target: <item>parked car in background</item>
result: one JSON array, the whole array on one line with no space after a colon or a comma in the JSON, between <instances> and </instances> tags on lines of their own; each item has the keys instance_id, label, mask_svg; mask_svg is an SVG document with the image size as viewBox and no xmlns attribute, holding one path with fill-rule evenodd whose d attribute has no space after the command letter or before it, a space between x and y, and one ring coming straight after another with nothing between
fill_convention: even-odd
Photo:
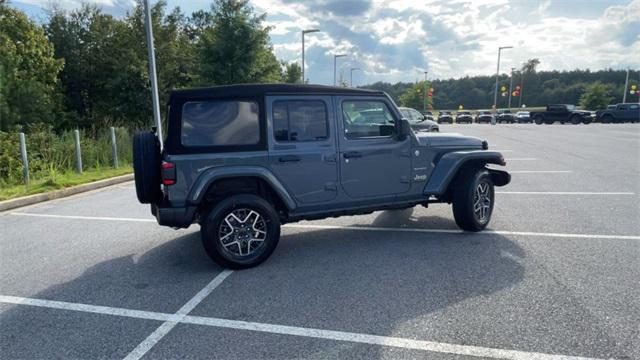
<instances>
[{"instance_id":1,"label":"parked car in background","mask_svg":"<svg viewBox=\"0 0 640 360\"><path fill-rule=\"evenodd\" d=\"M311 85L275 84L246 84L175 90L169 95L165 149L160 149L157 132L147 131L134 134L133 155L136 194L140 203L151 204L151 211L160 225L183 229L198 222L205 251L217 263L226 268L241 269L258 265L270 256L278 244L282 224L306 220L371 213L379 210L407 208L434 203L452 204L454 218L460 229L479 232L489 224L494 206L494 187L508 185L511 174L486 165L507 165L503 156L499 151L489 151L489 144L481 139L457 134L415 133L386 93L380 91Z\"/></svg>"},{"instance_id":2,"label":"parked car in background","mask_svg":"<svg viewBox=\"0 0 640 360\"><path fill-rule=\"evenodd\" d=\"M438 115L437 122L438 124L445 123L453 124L453 116L451 112L449 111L440 111Z\"/></svg>"},{"instance_id":3,"label":"parked car in background","mask_svg":"<svg viewBox=\"0 0 640 360\"><path fill-rule=\"evenodd\" d=\"M471 112L467 111L458 111L456 115L456 123L466 123L470 124L473 122L473 118L472 117Z\"/></svg>"},{"instance_id":4,"label":"parked car in background","mask_svg":"<svg viewBox=\"0 0 640 360\"><path fill-rule=\"evenodd\" d=\"M532 120L528 111L520 111L515 114L515 115L517 123L532 123Z\"/></svg>"},{"instance_id":5,"label":"parked car in background","mask_svg":"<svg viewBox=\"0 0 640 360\"><path fill-rule=\"evenodd\" d=\"M481 110L483 111L478 111L475 118L475 122L478 123L491 123L494 117L493 113L491 111Z\"/></svg>"},{"instance_id":6,"label":"parked car in background","mask_svg":"<svg viewBox=\"0 0 640 360\"><path fill-rule=\"evenodd\" d=\"M426 117L416 110L412 108L403 107L399 107L400 112L405 119L409 120L411 127L414 131L439 132L439 127L437 123L431 120L426 119Z\"/></svg>"},{"instance_id":7,"label":"parked car in background","mask_svg":"<svg viewBox=\"0 0 640 360\"><path fill-rule=\"evenodd\" d=\"M435 121L435 119L431 111L423 111L422 114L426 119L427 120Z\"/></svg>"},{"instance_id":8,"label":"parked car in background","mask_svg":"<svg viewBox=\"0 0 640 360\"><path fill-rule=\"evenodd\" d=\"M605 123L635 122L640 122L640 103L622 103L612 106L614 107L610 109L611 105L606 108L608 109L596 111L596 117L600 122Z\"/></svg>"},{"instance_id":9,"label":"parked car in background","mask_svg":"<svg viewBox=\"0 0 640 360\"><path fill-rule=\"evenodd\" d=\"M588 124L592 122L592 118L590 112L588 111L577 110L575 105L565 104L551 104L546 106L546 111L538 111L530 112L530 116L536 124L552 124L555 122L559 122L562 124L569 122L573 124L579 124L581 123Z\"/></svg>"},{"instance_id":10,"label":"parked car in background","mask_svg":"<svg viewBox=\"0 0 640 360\"><path fill-rule=\"evenodd\" d=\"M512 124L515 123L515 117L511 112L509 109L499 109L497 112L496 117L496 121L499 123L508 123Z\"/></svg>"}]
</instances>

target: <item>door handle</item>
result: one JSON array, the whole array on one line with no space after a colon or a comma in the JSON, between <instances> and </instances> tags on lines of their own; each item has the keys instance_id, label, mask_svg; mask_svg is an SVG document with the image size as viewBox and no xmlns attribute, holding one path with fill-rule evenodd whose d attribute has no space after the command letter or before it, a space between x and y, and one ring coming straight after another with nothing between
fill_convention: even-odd
<instances>
[{"instance_id":1,"label":"door handle","mask_svg":"<svg viewBox=\"0 0 640 360\"><path fill-rule=\"evenodd\" d=\"M279 162L285 163L283 162L297 162L301 160L299 156L295 155L287 155L279 157Z\"/></svg>"},{"instance_id":2,"label":"door handle","mask_svg":"<svg viewBox=\"0 0 640 360\"><path fill-rule=\"evenodd\" d=\"M345 152L343 155L343 156L345 159L354 158L361 158L363 154L357 151L352 151L350 152Z\"/></svg>"}]
</instances>

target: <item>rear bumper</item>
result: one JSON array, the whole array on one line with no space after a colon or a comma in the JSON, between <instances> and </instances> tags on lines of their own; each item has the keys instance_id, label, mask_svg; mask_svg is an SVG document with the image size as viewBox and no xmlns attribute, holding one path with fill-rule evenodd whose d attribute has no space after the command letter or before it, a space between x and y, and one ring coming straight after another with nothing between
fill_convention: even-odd
<instances>
[{"instance_id":1,"label":"rear bumper","mask_svg":"<svg viewBox=\"0 0 640 360\"><path fill-rule=\"evenodd\" d=\"M179 207L166 207L161 204L151 204L151 212L156 218L159 225L160 225L178 228L187 228L192 224L195 218L196 208L195 206Z\"/></svg>"}]
</instances>

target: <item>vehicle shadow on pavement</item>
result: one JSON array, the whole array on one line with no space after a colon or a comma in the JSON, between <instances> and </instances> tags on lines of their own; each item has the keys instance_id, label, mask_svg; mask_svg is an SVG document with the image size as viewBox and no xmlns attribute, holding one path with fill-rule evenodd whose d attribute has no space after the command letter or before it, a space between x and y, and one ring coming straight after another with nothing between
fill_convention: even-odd
<instances>
[{"instance_id":1,"label":"vehicle shadow on pavement","mask_svg":"<svg viewBox=\"0 0 640 360\"><path fill-rule=\"evenodd\" d=\"M500 291L514 286L524 279L524 268L520 263L526 254L516 243L500 235L475 236L476 234L443 234L364 231L353 229L300 231L292 227L284 230L280 244L271 258L258 267L237 272L196 309L196 315L267 323L459 343L474 339L462 337L462 333L475 331L485 333L481 326L472 331L468 328L481 325L469 319L469 314L485 311L486 316L495 315L499 320L500 314L488 314L496 308L488 305L486 299ZM362 350L362 344L340 343L331 348L319 349L313 357L349 358ZM393 348L373 347L367 350L366 358L382 358L393 357ZM402 215L394 210L393 214L381 213L372 226L400 226L391 219ZM288 356L295 354L297 345L290 345ZM476 309L465 309L475 303L481 305ZM424 356L423 352L414 356Z\"/></svg>"},{"instance_id":2,"label":"vehicle shadow on pavement","mask_svg":"<svg viewBox=\"0 0 640 360\"><path fill-rule=\"evenodd\" d=\"M371 224L371 226L378 227L392 227L430 229L446 229L457 230L461 229L456 224L452 217L444 217L432 215L421 215L417 208L412 207L406 209L382 211L376 217ZM423 214L428 214L428 212L423 212Z\"/></svg>"}]
</instances>

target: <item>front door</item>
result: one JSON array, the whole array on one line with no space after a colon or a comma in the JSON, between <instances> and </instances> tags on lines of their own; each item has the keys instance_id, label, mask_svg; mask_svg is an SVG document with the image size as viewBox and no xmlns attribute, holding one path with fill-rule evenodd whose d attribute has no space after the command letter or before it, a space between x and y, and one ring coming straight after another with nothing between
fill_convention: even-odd
<instances>
[{"instance_id":1,"label":"front door","mask_svg":"<svg viewBox=\"0 0 640 360\"><path fill-rule=\"evenodd\" d=\"M407 192L410 187L411 161L411 141L408 137L401 140L397 138L398 120L398 115L391 111L393 105L387 100L382 98L352 97L336 98L338 110L341 114L339 144L340 178L341 187L350 198L367 198L391 196Z\"/></svg>"},{"instance_id":2,"label":"front door","mask_svg":"<svg viewBox=\"0 0 640 360\"><path fill-rule=\"evenodd\" d=\"M267 98L267 109L269 140L269 164L272 171L293 196L299 205L318 203L331 200L336 197L338 180L334 113L331 109L331 98L326 96L274 96Z\"/></svg>"}]
</instances>

